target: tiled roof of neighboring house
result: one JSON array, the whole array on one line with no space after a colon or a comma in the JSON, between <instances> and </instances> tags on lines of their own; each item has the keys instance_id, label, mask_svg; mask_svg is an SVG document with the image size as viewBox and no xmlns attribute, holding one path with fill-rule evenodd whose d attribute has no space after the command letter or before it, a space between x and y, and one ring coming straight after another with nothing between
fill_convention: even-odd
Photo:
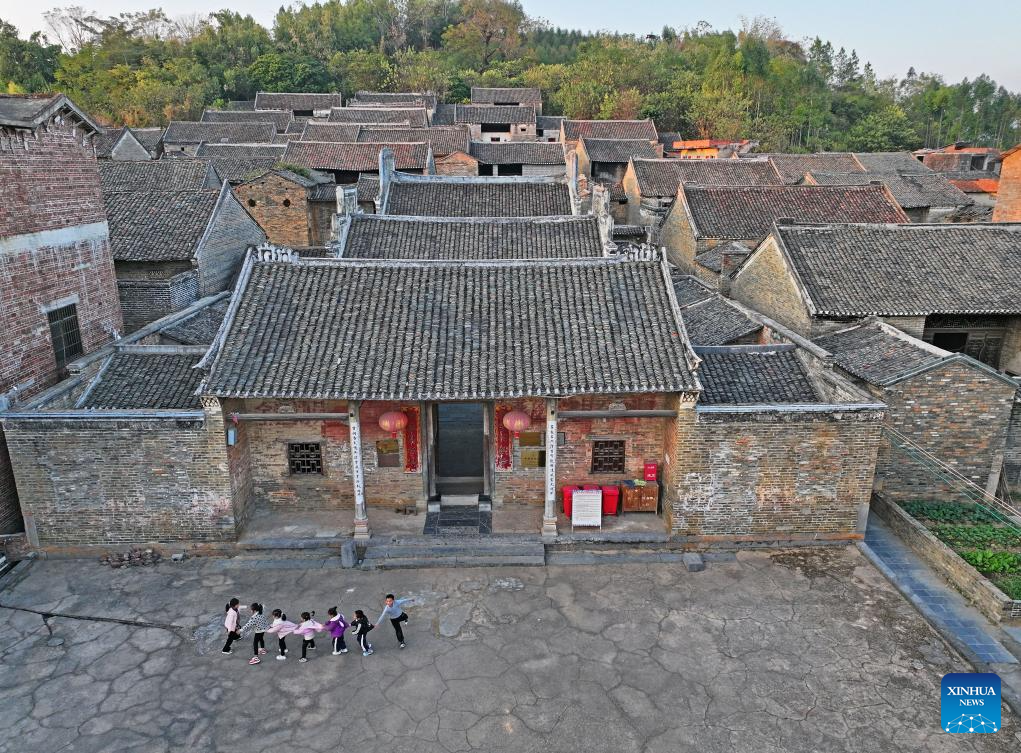
<instances>
[{"instance_id":1,"label":"tiled roof of neighboring house","mask_svg":"<svg viewBox=\"0 0 1021 753\"><path fill-rule=\"evenodd\" d=\"M360 174L356 186L358 202L373 202L378 197L379 191L379 179L377 175L372 175Z\"/></svg>"},{"instance_id":2,"label":"tiled roof of neighboring house","mask_svg":"<svg viewBox=\"0 0 1021 753\"><path fill-rule=\"evenodd\" d=\"M782 219L805 222L857 222L888 223L907 222L908 218L890 197L883 185L861 186L682 186L672 211L682 211L680 197L691 217L695 238L713 238L757 241L767 235L776 221Z\"/></svg>"},{"instance_id":3,"label":"tiled roof of neighboring house","mask_svg":"<svg viewBox=\"0 0 1021 753\"><path fill-rule=\"evenodd\" d=\"M394 153L396 170L424 169L427 165L429 148L427 143L356 143L291 141L282 160L286 163L317 170L352 171L365 171L370 172L379 169L379 153L384 148L388 148Z\"/></svg>"},{"instance_id":4,"label":"tiled roof of neighboring house","mask_svg":"<svg viewBox=\"0 0 1021 753\"><path fill-rule=\"evenodd\" d=\"M257 111L219 110L207 110L202 111L201 122L220 123L251 123L272 122L279 134L286 131L294 116L290 110L261 110Z\"/></svg>"},{"instance_id":5,"label":"tiled roof of neighboring house","mask_svg":"<svg viewBox=\"0 0 1021 753\"><path fill-rule=\"evenodd\" d=\"M483 164L561 165L566 165L566 160L563 145L556 142L472 142L470 148L470 154Z\"/></svg>"},{"instance_id":6,"label":"tiled roof of neighboring house","mask_svg":"<svg viewBox=\"0 0 1021 753\"><path fill-rule=\"evenodd\" d=\"M675 295L680 307L684 307L696 302L706 300L714 296L715 292L699 279L693 276L684 273L676 268L671 268L671 278Z\"/></svg>"},{"instance_id":7,"label":"tiled roof of neighboring house","mask_svg":"<svg viewBox=\"0 0 1021 753\"><path fill-rule=\"evenodd\" d=\"M309 123L322 123L329 122L324 118L315 118L308 116L296 116L288 125L286 133L291 134L301 134Z\"/></svg>"},{"instance_id":8,"label":"tiled roof of neighboring house","mask_svg":"<svg viewBox=\"0 0 1021 753\"><path fill-rule=\"evenodd\" d=\"M974 202L965 193L950 183L942 173L931 172L925 173L908 174L888 173L884 174L872 173L810 173L811 180L820 185L827 186L860 184L880 180L889 188L891 194L904 209L967 206Z\"/></svg>"},{"instance_id":9,"label":"tiled roof of neighboring house","mask_svg":"<svg viewBox=\"0 0 1021 753\"><path fill-rule=\"evenodd\" d=\"M717 273L721 273L723 268L724 254L726 252L740 254L746 256L751 253L751 249L744 245L735 241L729 241L724 243L718 243L706 251L694 257L694 261L705 268Z\"/></svg>"},{"instance_id":10,"label":"tiled roof of neighboring house","mask_svg":"<svg viewBox=\"0 0 1021 753\"><path fill-rule=\"evenodd\" d=\"M82 409L101 410L141 409L149 410L170 409L200 409L201 404L196 392L204 373L194 367L200 358L197 354L118 352L110 357L77 407Z\"/></svg>"},{"instance_id":11,"label":"tiled roof of neighboring house","mask_svg":"<svg viewBox=\"0 0 1021 753\"><path fill-rule=\"evenodd\" d=\"M232 184L237 184L253 176L253 175L271 168L280 161L280 157L208 157L203 159L207 160L213 167L221 181L225 181Z\"/></svg>"},{"instance_id":12,"label":"tiled roof of neighboring house","mask_svg":"<svg viewBox=\"0 0 1021 753\"><path fill-rule=\"evenodd\" d=\"M980 313L1021 313L1021 224L997 223L990 224L816 225L779 225L776 231L817 315L837 316L957 314Z\"/></svg>"},{"instance_id":13,"label":"tiled roof of neighboring house","mask_svg":"<svg viewBox=\"0 0 1021 753\"><path fill-rule=\"evenodd\" d=\"M232 157L236 158L265 157L281 158L286 150L286 144L268 144L230 143L226 144L214 143L203 143L196 149L196 157Z\"/></svg>"},{"instance_id":14,"label":"tiled roof of neighboring house","mask_svg":"<svg viewBox=\"0 0 1021 753\"><path fill-rule=\"evenodd\" d=\"M301 259L334 258L335 254L333 247L329 246L294 246L292 250L297 251Z\"/></svg>"},{"instance_id":15,"label":"tiled roof of neighboring house","mask_svg":"<svg viewBox=\"0 0 1021 753\"><path fill-rule=\"evenodd\" d=\"M625 203L627 200L627 194L622 182L613 182L606 186L608 190L610 200L613 202Z\"/></svg>"},{"instance_id":16,"label":"tiled roof of neighboring house","mask_svg":"<svg viewBox=\"0 0 1021 753\"><path fill-rule=\"evenodd\" d=\"M874 385L885 386L916 370L924 369L942 362L949 354L880 322L873 322L815 339L817 344L832 354L836 363L850 373Z\"/></svg>"},{"instance_id":17,"label":"tiled roof of neighboring house","mask_svg":"<svg viewBox=\"0 0 1021 753\"><path fill-rule=\"evenodd\" d=\"M679 132L659 132L659 141L664 147L668 149L672 148L674 143L683 140Z\"/></svg>"},{"instance_id":18,"label":"tiled roof of neighboring house","mask_svg":"<svg viewBox=\"0 0 1021 753\"><path fill-rule=\"evenodd\" d=\"M899 152L854 153L855 157L865 171L877 173L897 173L908 174L929 173L933 172L910 153L910 152Z\"/></svg>"},{"instance_id":19,"label":"tiled roof of neighboring house","mask_svg":"<svg viewBox=\"0 0 1021 753\"><path fill-rule=\"evenodd\" d=\"M307 189L311 189L317 185L317 180L300 174L282 167L274 167L260 170L246 177L244 181L246 183L263 177L271 173ZM311 175L318 176L320 173L310 172Z\"/></svg>"},{"instance_id":20,"label":"tiled roof of neighboring house","mask_svg":"<svg viewBox=\"0 0 1021 753\"><path fill-rule=\"evenodd\" d=\"M432 122L432 126L447 125L455 125L454 115L456 108L455 104L438 103L433 115Z\"/></svg>"},{"instance_id":21,"label":"tiled roof of neighboring house","mask_svg":"<svg viewBox=\"0 0 1021 753\"><path fill-rule=\"evenodd\" d=\"M396 142L426 142L431 145L434 156L439 157L446 156L458 151L467 153L469 149L470 134L464 126L452 127L406 128L398 127L394 128L362 126L355 140L361 142L375 142L379 143Z\"/></svg>"},{"instance_id":22,"label":"tiled roof of neighboring house","mask_svg":"<svg viewBox=\"0 0 1021 753\"><path fill-rule=\"evenodd\" d=\"M175 160L127 161L105 160L99 163L100 181L104 194L119 192L189 191L213 188L216 183L216 178L211 172L210 167L204 160L184 159Z\"/></svg>"},{"instance_id":23,"label":"tiled roof of neighboring house","mask_svg":"<svg viewBox=\"0 0 1021 753\"><path fill-rule=\"evenodd\" d=\"M412 108L394 108L372 107L360 108L338 107L332 109L329 116L329 122L356 124L397 124L415 127L428 127L428 112L424 107Z\"/></svg>"},{"instance_id":24,"label":"tiled roof of neighboring house","mask_svg":"<svg viewBox=\"0 0 1021 753\"><path fill-rule=\"evenodd\" d=\"M255 109L255 99L250 100L229 100L227 104L227 109L238 111L249 111Z\"/></svg>"},{"instance_id":25,"label":"tiled roof of neighboring house","mask_svg":"<svg viewBox=\"0 0 1021 753\"><path fill-rule=\"evenodd\" d=\"M208 345L212 343L218 331L229 304L229 299L224 299L201 309L195 314L175 324L160 331L161 337L169 338L182 345Z\"/></svg>"},{"instance_id":26,"label":"tiled roof of neighboring house","mask_svg":"<svg viewBox=\"0 0 1021 753\"><path fill-rule=\"evenodd\" d=\"M93 141L97 159L110 159L114 147L120 139L127 132L128 128L123 126L118 128L108 128L102 129L94 136Z\"/></svg>"},{"instance_id":27,"label":"tiled roof of neighboring house","mask_svg":"<svg viewBox=\"0 0 1021 753\"><path fill-rule=\"evenodd\" d=\"M691 343L696 346L707 346L724 345L762 330L762 325L749 317L740 309L719 295L715 295L709 299L692 304L681 310L681 315L686 327Z\"/></svg>"},{"instance_id":28,"label":"tiled roof of neighboring house","mask_svg":"<svg viewBox=\"0 0 1021 753\"><path fill-rule=\"evenodd\" d=\"M164 129L160 128L131 128L132 133L145 148L155 157L160 143L163 137Z\"/></svg>"},{"instance_id":29,"label":"tiled roof of neighboring house","mask_svg":"<svg viewBox=\"0 0 1021 753\"><path fill-rule=\"evenodd\" d=\"M246 285L235 293L239 304L219 353L214 357L206 388L211 395L230 396L387 400L394 399L493 399L507 397L682 391L695 389L689 349L673 312L660 263L607 259L514 262L386 262L329 260L294 263L255 262ZM634 322L642 322L643 338L634 337Z\"/></svg>"},{"instance_id":30,"label":"tiled roof of neighboring house","mask_svg":"<svg viewBox=\"0 0 1021 753\"><path fill-rule=\"evenodd\" d=\"M343 103L341 93L281 93L259 92L256 95L255 106L256 110L267 109L284 109L293 111L320 110L325 110L335 107L340 107Z\"/></svg>"},{"instance_id":31,"label":"tiled roof of neighboring house","mask_svg":"<svg viewBox=\"0 0 1021 753\"><path fill-rule=\"evenodd\" d=\"M579 142L591 162L626 163L633 159L655 159L661 157L656 149L648 140L638 139L613 139L583 138Z\"/></svg>"},{"instance_id":32,"label":"tiled roof of neighboring house","mask_svg":"<svg viewBox=\"0 0 1021 753\"><path fill-rule=\"evenodd\" d=\"M712 160L695 160L667 159L639 160L632 162L641 195L649 197L674 198L680 184L706 185L728 185L732 186L751 185L780 185L782 181L773 164L764 160L740 159Z\"/></svg>"},{"instance_id":33,"label":"tiled roof of neighboring house","mask_svg":"<svg viewBox=\"0 0 1021 753\"><path fill-rule=\"evenodd\" d=\"M333 123L316 120L311 120L305 124L300 140L305 141L337 142L350 143L357 142L361 128L360 124L340 123Z\"/></svg>"},{"instance_id":34,"label":"tiled roof of neighboring house","mask_svg":"<svg viewBox=\"0 0 1021 753\"><path fill-rule=\"evenodd\" d=\"M561 116L536 115L536 128L541 131L550 130L559 130L565 118Z\"/></svg>"},{"instance_id":35,"label":"tiled roof of neighboring house","mask_svg":"<svg viewBox=\"0 0 1021 753\"><path fill-rule=\"evenodd\" d=\"M281 134L276 134L272 143L275 145L282 145L286 146L286 144L293 140L302 140L302 134L298 133L283 133Z\"/></svg>"},{"instance_id":36,"label":"tiled roof of neighboring house","mask_svg":"<svg viewBox=\"0 0 1021 753\"><path fill-rule=\"evenodd\" d=\"M362 91L357 91L354 99L360 105L385 105L398 106L413 102L417 106L425 106L431 109L435 108L437 104L437 95L427 92L407 92L397 93ZM348 106L358 106L349 101Z\"/></svg>"},{"instance_id":37,"label":"tiled roof of neighboring house","mask_svg":"<svg viewBox=\"0 0 1021 753\"><path fill-rule=\"evenodd\" d=\"M654 123L651 119L641 120L576 120L564 119L563 124L565 141L575 141L583 138L606 139L642 139L658 143L658 136Z\"/></svg>"},{"instance_id":38,"label":"tiled roof of neighboring house","mask_svg":"<svg viewBox=\"0 0 1021 753\"><path fill-rule=\"evenodd\" d=\"M220 193L216 190L174 192L164 191L110 193L104 196L108 219L111 250L116 261L173 261L190 260L208 224Z\"/></svg>"},{"instance_id":39,"label":"tiled roof of neighboring house","mask_svg":"<svg viewBox=\"0 0 1021 753\"><path fill-rule=\"evenodd\" d=\"M794 347L746 346L733 346L719 349L696 347L696 352L702 360L698 373L703 389L698 402L708 405L801 404L818 402L819 398L796 355Z\"/></svg>"},{"instance_id":40,"label":"tiled roof of neighboring house","mask_svg":"<svg viewBox=\"0 0 1021 753\"><path fill-rule=\"evenodd\" d=\"M169 144L197 144L202 142L223 143L272 143L277 130L271 122L259 123L212 123L181 121L171 121L163 136L163 142Z\"/></svg>"},{"instance_id":41,"label":"tiled roof of neighboring house","mask_svg":"<svg viewBox=\"0 0 1021 753\"><path fill-rule=\"evenodd\" d=\"M101 129L93 120L64 94L44 93L46 94L0 94L0 125L16 128L33 128L45 122L58 113L63 113L82 125L85 131L91 134L98 133Z\"/></svg>"},{"instance_id":42,"label":"tiled roof of neighboring house","mask_svg":"<svg viewBox=\"0 0 1021 753\"><path fill-rule=\"evenodd\" d=\"M324 202L335 203L336 199L337 185L331 180L317 183L309 189L308 200L312 202Z\"/></svg>"},{"instance_id":43,"label":"tiled roof of neighboring house","mask_svg":"<svg viewBox=\"0 0 1021 753\"><path fill-rule=\"evenodd\" d=\"M595 216L504 218L414 218L385 215L353 215L346 239L344 258L462 260L541 259L600 257L604 252Z\"/></svg>"},{"instance_id":44,"label":"tiled roof of neighboring house","mask_svg":"<svg viewBox=\"0 0 1021 753\"><path fill-rule=\"evenodd\" d=\"M807 154L785 154L775 153L765 154L757 153L755 157L766 156L774 164L784 183L793 184L800 183L807 172L864 172L864 169L852 153L827 152Z\"/></svg>"},{"instance_id":45,"label":"tiled roof of neighboring house","mask_svg":"<svg viewBox=\"0 0 1021 753\"><path fill-rule=\"evenodd\" d=\"M976 171L941 172L941 174L955 186L966 193L980 193L997 194L999 186L999 176L993 174Z\"/></svg>"},{"instance_id":46,"label":"tiled roof of neighboring house","mask_svg":"<svg viewBox=\"0 0 1021 753\"><path fill-rule=\"evenodd\" d=\"M565 183L522 181L509 182L480 179L469 182L433 180L395 182L391 185L386 212L391 215L469 217L522 217L572 214L572 203L568 187Z\"/></svg>"},{"instance_id":47,"label":"tiled roof of neighboring house","mask_svg":"<svg viewBox=\"0 0 1021 753\"><path fill-rule=\"evenodd\" d=\"M622 239L645 240L648 233L648 227L641 225L615 224L612 229L612 235L613 239Z\"/></svg>"},{"instance_id":48,"label":"tiled roof of neighboring house","mask_svg":"<svg viewBox=\"0 0 1021 753\"><path fill-rule=\"evenodd\" d=\"M541 91L537 88L513 87L471 87L471 104L484 105L515 104L541 104L542 100Z\"/></svg>"},{"instance_id":49,"label":"tiled roof of neighboring house","mask_svg":"<svg viewBox=\"0 0 1021 753\"><path fill-rule=\"evenodd\" d=\"M463 105L455 105L454 122L466 124L530 124L535 123L536 116L534 108L529 106Z\"/></svg>"}]
</instances>

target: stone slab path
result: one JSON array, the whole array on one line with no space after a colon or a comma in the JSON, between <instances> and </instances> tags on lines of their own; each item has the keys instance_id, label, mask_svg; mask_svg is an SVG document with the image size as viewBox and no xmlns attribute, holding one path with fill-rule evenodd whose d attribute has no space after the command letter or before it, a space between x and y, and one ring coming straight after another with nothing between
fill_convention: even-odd
<instances>
[{"instance_id":1,"label":"stone slab path","mask_svg":"<svg viewBox=\"0 0 1021 753\"><path fill-rule=\"evenodd\" d=\"M1002 730L994 735L948 735L939 728L940 678L944 673L971 669L856 548L741 554L732 561L711 561L704 572L688 573L680 562L558 567L347 571L309 561L309 567L283 569L210 559L163 562L151 568L113 570L90 561L33 562L0 597L0 752L209 751L330 751L442 753L477 751L620 753L905 751L935 753L1019 750L1018 719L1005 710ZM339 604L345 614L362 607L374 620L385 592L411 597L408 648L400 651L388 624L373 633L377 654L331 656L322 644L306 665L292 660L249 666L247 641L231 656L221 656L223 604L232 596L295 613Z\"/></svg>"}]
</instances>

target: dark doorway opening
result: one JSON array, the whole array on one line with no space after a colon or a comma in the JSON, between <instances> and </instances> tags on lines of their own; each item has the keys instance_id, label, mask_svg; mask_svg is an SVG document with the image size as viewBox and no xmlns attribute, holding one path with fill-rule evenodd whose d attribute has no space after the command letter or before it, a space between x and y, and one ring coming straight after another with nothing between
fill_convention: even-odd
<instances>
[{"instance_id":1,"label":"dark doorway opening","mask_svg":"<svg viewBox=\"0 0 1021 753\"><path fill-rule=\"evenodd\" d=\"M438 494L459 495L484 494L485 439L484 434L484 403L439 403L435 405L436 477L436 490Z\"/></svg>"},{"instance_id":2,"label":"dark doorway opening","mask_svg":"<svg viewBox=\"0 0 1021 753\"><path fill-rule=\"evenodd\" d=\"M960 352L964 351L967 345L968 337L966 332L938 332L933 334L932 342L935 346L951 352Z\"/></svg>"}]
</instances>

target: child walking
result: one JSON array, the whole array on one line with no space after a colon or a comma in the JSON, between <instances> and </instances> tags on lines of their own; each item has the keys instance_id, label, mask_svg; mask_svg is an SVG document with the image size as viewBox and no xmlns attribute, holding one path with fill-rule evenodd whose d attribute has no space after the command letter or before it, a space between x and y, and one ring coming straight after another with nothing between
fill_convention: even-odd
<instances>
[{"instance_id":1,"label":"child walking","mask_svg":"<svg viewBox=\"0 0 1021 753\"><path fill-rule=\"evenodd\" d=\"M279 653L276 660L286 660L287 649L285 640L286 636L294 632L297 627L295 623L287 620L286 615L279 608L272 611L273 622L266 630L267 633L276 635L278 639L278 647Z\"/></svg>"},{"instance_id":2,"label":"child walking","mask_svg":"<svg viewBox=\"0 0 1021 753\"><path fill-rule=\"evenodd\" d=\"M368 633L375 628L369 621L362 610L355 610L352 625L354 629L354 633L362 650L363 656L368 656L374 653L372 646L367 639Z\"/></svg>"},{"instance_id":3,"label":"child walking","mask_svg":"<svg viewBox=\"0 0 1021 753\"><path fill-rule=\"evenodd\" d=\"M384 608L379 618L376 623L377 628L385 618L389 618L394 630L401 649L406 647L404 636L401 623L407 623L408 617L406 613L402 610L402 605L413 600L409 598L397 599L392 593L386 595Z\"/></svg>"},{"instance_id":4,"label":"child walking","mask_svg":"<svg viewBox=\"0 0 1021 753\"><path fill-rule=\"evenodd\" d=\"M307 662L307 651L316 649L314 638L315 633L323 630L324 626L320 623L312 619L314 612L302 612L301 615L302 622L295 628L294 633L302 637L302 650L299 662L303 663Z\"/></svg>"},{"instance_id":5,"label":"child walking","mask_svg":"<svg viewBox=\"0 0 1021 753\"><path fill-rule=\"evenodd\" d=\"M239 606L240 602L238 598L233 598L226 604L225 613L224 626L227 631L227 639L221 651L225 655L234 653L231 647L233 642L239 638L238 628Z\"/></svg>"},{"instance_id":6,"label":"child walking","mask_svg":"<svg viewBox=\"0 0 1021 753\"><path fill-rule=\"evenodd\" d=\"M268 618L263 615L263 604L255 602L250 605L252 615L240 631L240 636L246 636L250 634L253 636L253 657L249 662L250 666L261 663L260 656L267 653L265 646L265 633L270 625Z\"/></svg>"},{"instance_id":7,"label":"child walking","mask_svg":"<svg viewBox=\"0 0 1021 753\"><path fill-rule=\"evenodd\" d=\"M327 610L329 618L325 626L332 638L333 646L333 650L332 655L336 656L348 652L344 638L344 632L349 627L343 615L339 613L338 607L334 606Z\"/></svg>"}]
</instances>

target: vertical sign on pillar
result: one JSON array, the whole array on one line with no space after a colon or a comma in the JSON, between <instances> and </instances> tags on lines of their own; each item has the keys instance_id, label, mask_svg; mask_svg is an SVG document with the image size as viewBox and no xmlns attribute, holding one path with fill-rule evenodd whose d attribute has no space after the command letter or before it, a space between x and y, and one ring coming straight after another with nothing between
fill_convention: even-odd
<instances>
[{"instance_id":1,"label":"vertical sign on pillar","mask_svg":"<svg viewBox=\"0 0 1021 753\"><path fill-rule=\"evenodd\" d=\"M557 535L556 516L556 464L558 439L557 414L557 400L552 398L546 400L546 475L544 512L542 530L542 536L553 536Z\"/></svg>"},{"instance_id":2,"label":"vertical sign on pillar","mask_svg":"<svg viewBox=\"0 0 1021 753\"><path fill-rule=\"evenodd\" d=\"M370 537L364 495L364 481L361 446L360 423L360 401L349 401L349 420L352 466L352 477L354 489L355 503L354 533L355 539L366 539Z\"/></svg>"}]
</instances>

